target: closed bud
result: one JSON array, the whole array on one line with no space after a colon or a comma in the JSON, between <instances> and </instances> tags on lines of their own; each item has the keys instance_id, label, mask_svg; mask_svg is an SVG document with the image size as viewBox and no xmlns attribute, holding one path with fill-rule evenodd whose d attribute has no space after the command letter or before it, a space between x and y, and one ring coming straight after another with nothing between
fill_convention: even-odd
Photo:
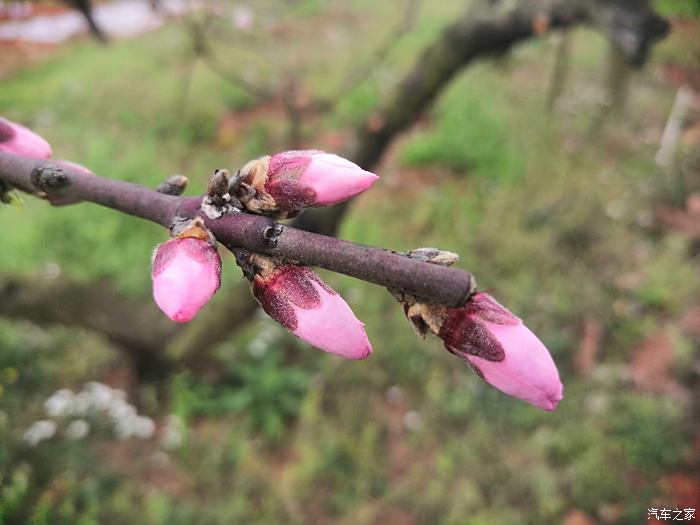
<instances>
[{"instance_id":1,"label":"closed bud","mask_svg":"<svg viewBox=\"0 0 700 525\"><path fill-rule=\"evenodd\" d=\"M425 262L429 262L433 264L437 264L443 266L449 266L459 261L459 257L456 253L436 248L422 247L403 253L409 258Z\"/></svg>"},{"instance_id":2,"label":"closed bud","mask_svg":"<svg viewBox=\"0 0 700 525\"><path fill-rule=\"evenodd\" d=\"M155 189L160 193L176 196L182 195L186 189L189 181L187 177L180 174L175 174L170 176Z\"/></svg>"},{"instance_id":3,"label":"closed bud","mask_svg":"<svg viewBox=\"0 0 700 525\"><path fill-rule=\"evenodd\" d=\"M233 181L234 194L249 211L267 214L281 211L288 212L297 212L311 206L319 207L335 204L349 199L368 189L377 180L378 176L339 156L314 150L284 152L252 161L242 168Z\"/></svg>"},{"instance_id":4,"label":"closed bud","mask_svg":"<svg viewBox=\"0 0 700 525\"><path fill-rule=\"evenodd\" d=\"M547 348L518 318L485 293L479 292L474 294L467 304L459 309L420 303L404 304L406 315L420 334L431 332L439 336L448 350L468 363L481 378L505 393L545 410L554 410L563 396L563 389L557 369Z\"/></svg>"},{"instance_id":5,"label":"closed bud","mask_svg":"<svg viewBox=\"0 0 700 525\"><path fill-rule=\"evenodd\" d=\"M165 314L176 322L189 322L213 296L220 286L221 260L218 252L201 227L196 226L185 231L178 237L162 244L157 248L154 256L152 269L153 295L156 303Z\"/></svg>"},{"instance_id":6,"label":"closed bud","mask_svg":"<svg viewBox=\"0 0 700 525\"><path fill-rule=\"evenodd\" d=\"M285 264L279 265L269 258L252 254L246 254L243 258L239 257L239 263L243 266L244 272L251 281L254 295L266 313L295 335L306 342L324 351L349 359L364 359L372 353L372 348L364 329L364 324L358 320L346 302L315 273L308 268Z\"/></svg>"},{"instance_id":7,"label":"closed bud","mask_svg":"<svg viewBox=\"0 0 700 525\"><path fill-rule=\"evenodd\" d=\"M21 125L0 117L0 151L16 155L40 159L49 159L52 154L52 149L48 142L43 138L32 131Z\"/></svg>"}]
</instances>

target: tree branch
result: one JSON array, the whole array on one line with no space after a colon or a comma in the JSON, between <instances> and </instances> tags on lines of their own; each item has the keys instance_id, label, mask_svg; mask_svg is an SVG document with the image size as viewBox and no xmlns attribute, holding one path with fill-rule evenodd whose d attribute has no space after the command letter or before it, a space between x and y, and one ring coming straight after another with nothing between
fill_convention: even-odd
<instances>
[{"instance_id":1,"label":"tree branch","mask_svg":"<svg viewBox=\"0 0 700 525\"><path fill-rule=\"evenodd\" d=\"M88 201L132 215L155 222L165 227L170 227L180 202L181 198L165 194L125 181L103 178L92 174L82 173L62 168L48 162L22 157L0 152L0 176L17 188L27 193L46 198L66 200Z\"/></svg>"},{"instance_id":2,"label":"tree branch","mask_svg":"<svg viewBox=\"0 0 700 525\"><path fill-rule=\"evenodd\" d=\"M145 304L134 299L128 299L119 294L104 280L85 284L62 277L51 279L39 277L13 277L0 275L0 315L12 318L27 319L39 325L61 324L85 327L97 331L128 354L137 372L151 375L155 371L165 374L171 367L163 356L161 348L164 340L171 336L178 328L164 317L154 304Z\"/></svg>"},{"instance_id":3,"label":"tree branch","mask_svg":"<svg viewBox=\"0 0 700 525\"><path fill-rule=\"evenodd\" d=\"M399 21L395 28L388 33L370 55L370 59L359 65L347 64L346 73L337 88L335 93L328 97L318 97L309 104L313 109L330 111L338 105L341 100L356 89L376 72L384 63L402 37L411 30L415 23L415 19L420 8L420 0L405 0L404 8Z\"/></svg>"},{"instance_id":4,"label":"tree branch","mask_svg":"<svg viewBox=\"0 0 700 525\"><path fill-rule=\"evenodd\" d=\"M268 87L256 84L246 79L245 77L229 67L225 67L219 60L208 39L209 30L211 23L215 21L215 18L207 17L201 22L193 19L187 22L188 31L192 44L192 48L195 58L201 59L208 67L211 71L224 80L248 93L252 98L264 101L274 100L277 96L274 90Z\"/></svg>"},{"instance_id":5,"label":"tree branch","mask_svg":"<svg viewBox=\"0 0 700 525\"><path fill-rule=\"evenodd\" d=\"M468 299L473 287L473 280L469 272L413 260L392 251L360 245L280 225L267 217L245 213L233 213L217 219L209 219L201 210L202 198L165 195L145 187L61 168L42 161L0 153L0 177L26 192L61 199L74 199L92 202L169 227L184 219L200 216L216 239L229 249L240 248L277 257L304 265L320 267L411 294L422 301L443 304L454 307L463 305Z\"/></svg>"},{"instance_id":6,"label":"tree branch","mask_svg":"<svg viewBox=\"0 0 700 525\"><path fill-rule=\"evenodd\" d=\"M227 339L247 322L258 309L259 305L250 292L250 284L246 279L241 280L224 292L223 290L216 294L208 306L199 313L195 319L186 325L180 325L175 335L165 343L168 359L174 362L179 367L183 367L194 372L205 372L220 369L219 365L211 356L209 350Z\"/></svg>"},{"instance_id":7,"label":"tree branch","mask_svg":"<svg viewBox=\"0 0 700 525\"><path fill-rule=\"evenodd\" d=\"M397 86L387 104L380 108L358 127L354 147L347 157L366 169L372 170L394 139L419 119L457 73L475 60L504 53L515 45L548 31L584 24L592 26L616 41L627 38L623 49L625 60L638 66L647 55L649 47L668 31L668 23L654 12L648 0L523 0L504 12L495 13L490 10L479 18L470 8L460 19L445 28L437 38L425 48L411 70ZM334 207L315 210L299 217L294 224L299 228L329 235L334 235L349 204L345 202Z\"/></svg>"}]
</instances>

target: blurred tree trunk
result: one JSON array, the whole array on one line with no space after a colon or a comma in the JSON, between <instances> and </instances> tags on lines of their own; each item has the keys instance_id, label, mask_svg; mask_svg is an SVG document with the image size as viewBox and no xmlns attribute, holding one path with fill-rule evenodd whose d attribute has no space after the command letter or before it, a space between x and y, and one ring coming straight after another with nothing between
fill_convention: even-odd
<instances>
[{"instance_id":1,"label":"blurred tree trunk","mask_svg":"<svg viewBox=\"0 0 700 525\"><path fill-rule=\"evenodd\" d=\"M624 113L629 91L630 79L632 68L626 61L621 47L616 42L610 41L608 48L608 55L606 59L606 64L605 79L607 94L607 104L611 115L618 116Z\"/></svg>"},{"instance_id":2,"label":"blurred tree trunk","mask_svg":"<svg viewBox=\"0 0 700 525\"><path fill-rule=\"evenodd\" d=\"M605 61L604 80L604 98L593 119L589 133L589 137L596 137L601 131L606 123L619 117L624 113L629 91L630 80L633 69L626 60L622 49L614 40L609 40Z\"/></svg>"},{"instance_id":3,"label":"blurred tree trunk","mask_svg":"<svg viewBox=\"0 0 700 525\"><path fill-rule=\"evenodd\" d=\"M104 44L108 41L106 35L95 20L93 12L93 8L91 0L62 0L67 4L81 13L85 19L89 27L91 34L100 42Z\"/></svg>"},{"instance_id":4,"label":"blurred tree trunk","mask_svg":"<svg viewBox=\"0 0 700 525\"><path fill-rule=\"evenodd\" d=\"M571 35L567 32L562 32L559 36L554 66L552 72L552 76L550 80L550 85L547 97L546 106L548 111L552 112L556 104L564 90L568 75L571 50Z\"/></svg>"},{"instance_id":5,"label":"blurred tree trunk","mask_svg":"<svg viewBox=\"0 0 700 525\"><path fill-rule=\"evenodd\" d=\"M4 317L29 320L41 326L57 324L83 327L97 332L124 351L139 377L165 377L172 369L172 364L163 353L163 343L177 331L177 327L160 313L156 305L124 297L105 281L82 283L60 276L54 279L38 277L10 277L0 275L0 315Z\"/></svg>"}]
</instances>

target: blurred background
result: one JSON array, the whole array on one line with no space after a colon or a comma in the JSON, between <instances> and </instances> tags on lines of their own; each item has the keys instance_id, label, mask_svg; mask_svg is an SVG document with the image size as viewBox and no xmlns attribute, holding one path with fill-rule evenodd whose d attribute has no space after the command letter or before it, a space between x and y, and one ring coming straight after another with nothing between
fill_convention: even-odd
<instances>
[{"instance_id":1,"label":"blurred background","mask_svg":"<svg viewBox=\"0 0 700 525\"><path fill-rule=\"evenodd\" d=\"M0 210L0 524L471 524L646 524L650 509L699 508L700 504L700 1L565 0L605 16L571 15L570 26L557 30L556 1L351 0L161 1L118 0L100 2L0 2L0 114L33 128L52 143L55 157L80 162L99 174L155 187L168 175L181 172L190 178L190 195L200 193L214 167L236 169L255 156L304 146L345 154L381 175L378 184L343 210L310 215L306 226L357 242L401 250L430 245L457 252L481 285L520 317L549 347L562 375L566 396L555 413L542 412L488 386L436 339L418 340L391 295L375 286L328 272L322 274L364 321L375 351L367 361L349 362L320 352L297 340L255 308L231 254L224 253L223 285L212 304L189 326L174 325L157 310L150 297L150 256L168 233L149 223L89 204L54 207L25 195ZM437 77L427 104L410 100L415 81L443 59L455 71ZM371 134L397 120L403 123L381 144ZM512 33L513 47L489 41L495 30ZM454 34L465 35L471 54L455 49Z\"/></svg>"}]
</instances>

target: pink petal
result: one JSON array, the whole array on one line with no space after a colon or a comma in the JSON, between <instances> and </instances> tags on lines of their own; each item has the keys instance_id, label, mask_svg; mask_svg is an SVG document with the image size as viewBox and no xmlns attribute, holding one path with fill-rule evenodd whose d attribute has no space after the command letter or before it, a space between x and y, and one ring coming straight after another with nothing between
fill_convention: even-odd
<instances>
[{"instance_id":1,"label":"pink petal","mask_svg":"<svg viewBox=\"0 0 700 525\"><path fill-rule=\"evenodd\" d=\"M466 356L470 363L477 368L487 382L505 393L534 405L545 410L554 410L563 397L563 386L559 378L557 369L547 349L537 337L524 325L499 325L486 322L486 327L501 343L505 350L505 360L498 362L475 356Z\"/></svg>"},{"instance_id":2,"label":"pink petal","mask_svg":"<svg viewBox=\"0 0 700 525\"><path fill-rule=\"evenodd\" d=\"M348 168L359 170L362 170L358 165L349 160L339 156L335 154L331 154L319 151L314 151L311 157L315 160L332 166Z\"/></svg>"},{"instance_id":3,"label":"pink petal","mask_svg":"<svg viewBox=\"0 0 700 525\"><path fill-rule=\"evenodd\" d=\"M0 117L0 151L7 153L39 159L49 159L52 154L52 149L48 142L40 136L32 131L21 125Z\"/></svg>"},{"instance_id":4,"label":"pink petal","mask_svg":"<svg viewBox=\"0 0 700 525\"><path fill-rule=\"evenodd\" d=\"M209 242L196 238L186 237L173 239L159 246L154 257L152 274L154 299L163 312L175 322L189 322L211 298L220 286L221 260L217 251Z\"/></svg>"},{"instance_id":5,"label":"pink petal","mask_svg":"<svg viewBox=\"0 0 700 525\"><path fill-rule=\"evenodd\" d=\"M313 284L320 296L320 304L314 309L305 309L294 306L298 327L293 332L297 337L322 350L349 359L364 359L372 353L372 348L364 329L364 324L357 319L347 303L336 293L331 294L314 281Z\"/></svg>"},{"instance_id":6,"label":"pink petal","mask_svg":"<svg viewBox=\"0 0 700 525\"><path fill-rule=\"evenodd\" d=\"M315 206L322 206L330 205L347 200L368 189L378 180L378 176L361 168L353 163L336 155L323 153L313 155L311 162L299 179L300 184L313 188L317 195Z\"/></svg>"},{"instance_id":7,"label":"pink petal","mask_svg":"<svg viewBox=\"0 0 700 525\"><path fill-rule=\"evenodd\" d=\"M279 268L272 277L265 281L259 277L254 278L254 293L267 313L296 336L321 350L350 359L364 359L372 353L372 347L363 328L364 324L357 319L347 303L316 274L307 268L289 265Z\"/></svg>"}]
</instances>

